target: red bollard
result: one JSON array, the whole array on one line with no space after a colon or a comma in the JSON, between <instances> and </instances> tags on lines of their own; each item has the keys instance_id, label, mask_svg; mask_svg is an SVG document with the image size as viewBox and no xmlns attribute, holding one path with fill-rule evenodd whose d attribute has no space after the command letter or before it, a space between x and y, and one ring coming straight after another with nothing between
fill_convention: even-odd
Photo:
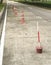
<instances>
[{"instance_id":1,"label":"red bollard","mask_svg":"<svg viewBox=\"0 0 51 65\"><path fill-rule=\"evenodd\" d=\"M37 26L38 38L38 46L36 48L36 52L38 53L42 53L43 49L40 42L40 35L38 23L37 21Z\"/></svg>"},{"instance_id":2,"label":"red bollard","mask_svg":"<svg viewBox=\"0 0 51 65\"><path fill-rule=\"evenodd\" d=\"M15 6L13 6L13 11L17 17L18 14L17 9L16 10Z\"/></svg>"},{"instance_id":3,"label":"red bollard","mask_svg":"<svg viewBox=\"0 0 51 65\"><path fill-rule=\"evenodd\" d=\"M21 21L22 25L25 21L24 16L24 12L22 10Z\"/></svg>"},{"instance_id":4,"label":"red bollard","mask_svg":"<svg viewBox=\"0 0 51 65\"><path fill-rule=\"evenodd\" d=\"M22 17L21 22L23 24L25 22L24 17Z\"/></svg>"},{"instance_id":5,"label":"red bollard","mask_svg":"<svg viewBox=\"0 0 51 65\"><path fill-rule=\"evenodd\" d=\"M42 48L40 42L40 32L38 30L38 44L39 44L36 48L36 52L38 53L42 53Z\"/></svg>"},{"instance_id":6,"label":"red bollard","mask_svg":"<svg viewBox=\"0 0 51 65\"><path fill-rule=\"evenodd\" d=\"M15 15L17 16L18 15L17 11L14 11Z\"/></svg>"}]
</instances>

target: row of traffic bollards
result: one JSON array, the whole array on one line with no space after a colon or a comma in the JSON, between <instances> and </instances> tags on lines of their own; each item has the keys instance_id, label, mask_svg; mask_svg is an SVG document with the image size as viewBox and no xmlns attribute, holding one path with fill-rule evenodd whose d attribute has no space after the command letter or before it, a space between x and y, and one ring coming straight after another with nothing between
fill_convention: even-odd
<instances>
[{"instance_id":1,"label":"row of traffic bollards","mask_svg":"<svg viewBox=\"0 0 51 65\"><path fill-rule=\"evenodd\" d=\"M22 11L21 17L20 21L22 25L25 21L24 16L24 11ZM18 12L16 7L14 5L13 7L13 11L16 16L18 16Z\"/></svg>"},{"instance_id":2,"label":"row of traffic bollards","mask_svg":"<svg viewBox=\"0 0 51 65\"><path fill-rule=\"evenodd\" d=\"M42 53L43 51L43 49L40 43L40 35L38 22L37 21L37 26L38 38L38 46L36 48L36 52L38 53ZM24 24L25 22L24 15L24 11L22 11L21 20L20 19L21 24ZM13 7L13 11L16 16L18 16L18 12L16 7L14 5Z\"/></svg>"}]
</instances>

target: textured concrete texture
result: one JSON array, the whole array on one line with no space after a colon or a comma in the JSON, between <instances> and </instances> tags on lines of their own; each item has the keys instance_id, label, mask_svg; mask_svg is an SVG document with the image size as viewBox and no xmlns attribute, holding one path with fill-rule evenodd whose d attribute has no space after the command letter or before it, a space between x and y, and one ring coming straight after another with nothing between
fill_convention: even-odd
<instances>
[{"instance_id":1,"label":"textured concrete texture","mask_svg":"<svg viewBox=\"0 0 51 65\"><path fill-rule=\"evenodd\" d=\"M13 6L8 6L8 13L7 17L6 32L5 39L4 54L3 61L3 65L51 65L51 22L49 22L43 19L42 17L35 14L34 13L36 12L33 13L28 9L29 5L28 7L25 5L23 5L19 3L18 2L17 6L15 6L17 10L17 15L15 15L15 12L13 10ZM39 28L40 34L41 42L40 42L43 48L43 53L41 54L36 53L36 46L40 45L39 44L37 40L37 22L39 22ZM21 19L22 21L21 14L22 16L22 11L25 11L23 12L24 14L24 19L25 19L24 23L22 23Z\"/></svg>"}]
</instances>

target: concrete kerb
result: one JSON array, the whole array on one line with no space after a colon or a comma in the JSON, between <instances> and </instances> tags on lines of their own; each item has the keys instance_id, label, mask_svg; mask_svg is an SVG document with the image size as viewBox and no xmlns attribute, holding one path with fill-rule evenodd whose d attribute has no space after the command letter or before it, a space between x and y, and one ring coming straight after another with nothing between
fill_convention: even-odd
<instances>
[{"instance_id":1,"label":"concrete kerb","mask_svg":"<svg viewBox=\"0 0 51 65\"><path fill-rule=\"evenodd\" d=\"M2 26L1 29L2 27L1 34L2 35L3 26L4 22L4 18L6 9L6 5L5 7L3 7L2 11L0 13L0 24L2 21ZM1 39L1 38L0 37L0 39Z\"/></svg>"}]
</instances>

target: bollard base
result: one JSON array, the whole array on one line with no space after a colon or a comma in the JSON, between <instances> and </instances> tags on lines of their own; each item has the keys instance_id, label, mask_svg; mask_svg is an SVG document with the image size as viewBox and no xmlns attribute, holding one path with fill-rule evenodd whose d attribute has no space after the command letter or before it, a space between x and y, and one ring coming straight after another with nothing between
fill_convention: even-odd
<instances>
[{"instance_id":1,"label":"bollard base","mask_svg":"<svg viewBox=\"0 0 51 65\"><path fill-rule=\"evenodd\" d=\"M38 53L42 53L42 49L43 51L42 47L36 47L36 52Z\"/></svg>"}]
</instances>

